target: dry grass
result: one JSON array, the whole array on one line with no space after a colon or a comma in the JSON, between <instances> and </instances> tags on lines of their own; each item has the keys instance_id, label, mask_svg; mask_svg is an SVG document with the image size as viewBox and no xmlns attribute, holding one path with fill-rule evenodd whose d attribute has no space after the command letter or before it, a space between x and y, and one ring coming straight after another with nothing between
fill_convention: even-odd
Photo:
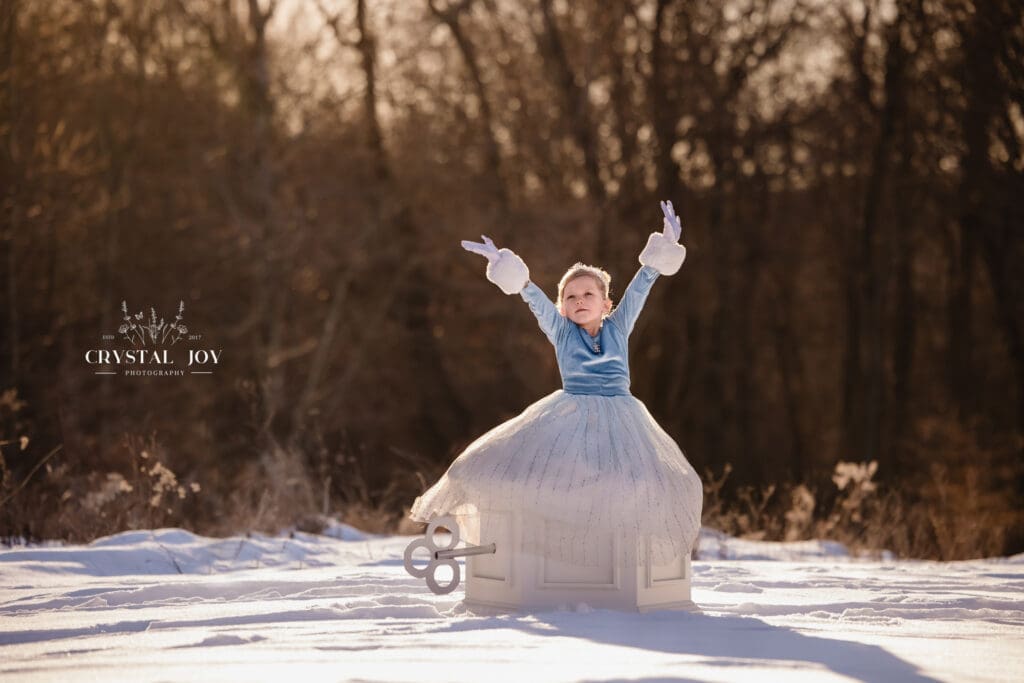
<instances>
[{"instance_id":1,"label":"dry grass","mask_svg":"<svg viewBox=\"0 0 1024 683\"><path fill-rule=\"evenodd\" d=\"M57 539L80 542L128 529L180 526L210 536L297 528L314 532L322 530L326 520L336 519L371 533L419 534L425 526L407 519L410 502L443 472L443 468L413 453L393 452L384 457L372 453L330 454L315 437L313 447L271 445L240 470L226 471L212 467L204 470L207 482L179 476L174 453L154 435L125 434L112 449L109 469L82 472L66 454L44 463L37 455L34 464L24 458L28 437L22 435L17 417L24 404L10 391L0 397L0 541ZM1024 510L1014 492L1022 474L1019 442L979 443L972 430L951 422L921 421L909 447L930 463L900 481L886 480L877 463L836 463L829 485L818 488L805 483L775 483L759 486L733 486L731 465L705 475L704 524L738 537L766 540L834 539L861 553L892 551L896 556L952 560L1016 553L1024 539Z\"/></svg>"},{"instance_id":2,"label":"dry grass","mask_svg":"<svg viewBox=\"0 0 1024 683\"><path fill-rule=\"evenodd\" d=\"M833 489L818 491L807 483L740 487L729 497L725 493L732 469L727 463L720 474L706 473L703 523L737 537L768 540L801 540L820 538L840 541L856 552L871 553L891 552L900 557L957 560L995 556L1018 551L1024 535L1024 508L1013 490L1023 467L1017 455L1021 444L1015 442L980 445L968 431L954 423L920 422L915 438L919 449L932 461L915 474L898 481L876 481L879 463L836 463L832 476Z\"/></svg>"}]
</instances>

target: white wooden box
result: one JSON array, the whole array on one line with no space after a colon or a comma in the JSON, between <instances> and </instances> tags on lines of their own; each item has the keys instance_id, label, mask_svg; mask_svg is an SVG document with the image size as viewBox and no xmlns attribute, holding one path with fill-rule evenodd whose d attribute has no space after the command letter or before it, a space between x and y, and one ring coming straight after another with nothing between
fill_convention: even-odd
<instances>
[{"instance_id":1,"label":"white wooden box","mask_svg":"<svg viewBox=\"0 0 1024 683\"><path fill-rule=\"evenodd\" d=\"M493 516L485 526L493 537L482 538L481 543L496 543L497 553L466 557L465 602L471 607L475 605L510 609L574 607L579 603L585 603L591 607L635 611L658 609L695 609L691 599L691 576L690 553L686 552L666 565L641 564L639 552L650 558L650 549L633 539L605 537L591 539L600 561L594 566L574 565L541 555L513 550L521 547L522 533L544 532L542 530L523 530L521 516L514 511L485 513Z\"/></svg>"}]
</instances>

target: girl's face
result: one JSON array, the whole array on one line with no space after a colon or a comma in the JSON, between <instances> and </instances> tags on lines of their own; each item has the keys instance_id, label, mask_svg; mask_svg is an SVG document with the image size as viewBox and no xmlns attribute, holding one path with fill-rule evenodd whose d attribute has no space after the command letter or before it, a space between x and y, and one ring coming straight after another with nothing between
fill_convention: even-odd
<instances>
[{"instance_id":1,"label":"girl's face","mask_svg":"<svg viewBox=\"0 0 1024 683\"><path fill-rule=\"evenodd\" d=\"M565 284L562 294L561 313L573 322L582 327L590 327L600 322L602 318L611 311L612 301L604 295L602 288L595 278L588 275L577 277Z\"/></svg>"}]
</instances>

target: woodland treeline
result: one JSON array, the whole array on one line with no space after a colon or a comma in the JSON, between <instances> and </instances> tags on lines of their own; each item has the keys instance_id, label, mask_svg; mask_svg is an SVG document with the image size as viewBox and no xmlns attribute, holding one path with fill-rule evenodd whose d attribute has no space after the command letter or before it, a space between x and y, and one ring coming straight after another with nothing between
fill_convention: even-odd
<instances>
[{"instance_id":1,"label":"woodland treeline","mask_svg":"<svg viewBox=\"0 0 1024 683\"><path fill-rule=\"evenodd\" d=\"M48 0L0 0L0 273L0 502L0 537L83 539L133 526L179 524L207 534L275 527L327 512L374 529L405 530L403 511L469 441L560 386L552 352L525 305L484 280L484 261L457 246L484 233L519 253L551 296L559 275L576 260L601 264L613 274L613 299L632 276L648 233L660 229L659 199L672 199L682 219L688 261L677 276L659 279L631 341L633 390L714 486L712 511L740 532L771 537L816 533L795 516L846 521L848 538L873 533L908 554L948 557L1024 551L1024 204L1024 6L1012 0L740 0L712 3L671 0ZM100 338L121 326L125 310L171 320L180 311L197 347L223 350L216 372L204 377L99 376L85 358L88 349L128 347ZM878 505L862 509L831 480L837 462L877 463L877 475L861 487Z\"/></svg>"}]
</instances>

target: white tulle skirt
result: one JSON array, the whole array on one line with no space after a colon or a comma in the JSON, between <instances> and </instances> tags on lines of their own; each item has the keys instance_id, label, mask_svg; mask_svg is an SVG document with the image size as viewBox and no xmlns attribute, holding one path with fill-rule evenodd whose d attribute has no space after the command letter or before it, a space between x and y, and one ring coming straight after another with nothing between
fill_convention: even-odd
<instances>
[{"instance_id":1,"label":"white tulle skirt","mask_svg":"<svg viewBox=\"0 0 1024 683\"><path fill-rule=\"evenodd\" d=\"M486 544L494 538L488 523L500 516L488 513L515 511L523 522L521 550L580 565L598 563L595 545L617 538L627 561L639 543L649 543L651 562L663 565L690 551L699 531L702 506L702 483L676 442L658 425L642 402L633 396L605 396L570 394L560 389L534 403L516 417L492 429L469 445L436 483L414 501L409 517L425 523L440 515L453 515L459 522L463 538L470 544ZM641 551L638 560L642 565L647 554Z\"/></svg>"}]
</instances>

